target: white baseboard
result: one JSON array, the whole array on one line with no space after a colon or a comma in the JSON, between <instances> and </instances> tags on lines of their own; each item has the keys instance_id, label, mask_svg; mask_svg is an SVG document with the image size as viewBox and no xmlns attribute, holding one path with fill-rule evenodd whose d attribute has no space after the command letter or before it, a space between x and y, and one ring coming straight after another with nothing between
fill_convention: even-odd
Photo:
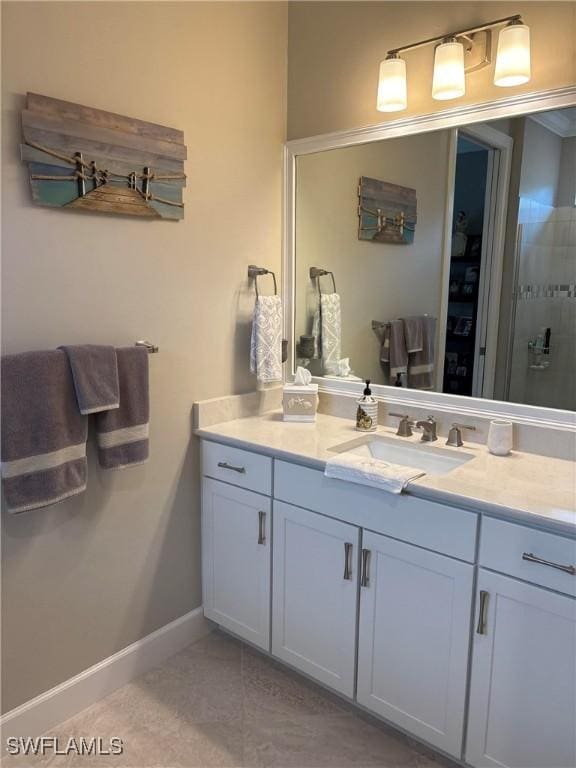
<instances>
[{"instance_id":1,"label":"white baseboard","mask_svg":"<svg viewBox=\"0 0 576 768\"><path fill-rule=\"evenodd\" d=\"M148 635L73 677L8 712L0 718L0 730L2 737L0 754L5 751L7 737L38 736L94 703L118 688L161 663L191 643L211 632L214 625L203 617L203 608L199 607Z\"/></svg>"}]
</instances>

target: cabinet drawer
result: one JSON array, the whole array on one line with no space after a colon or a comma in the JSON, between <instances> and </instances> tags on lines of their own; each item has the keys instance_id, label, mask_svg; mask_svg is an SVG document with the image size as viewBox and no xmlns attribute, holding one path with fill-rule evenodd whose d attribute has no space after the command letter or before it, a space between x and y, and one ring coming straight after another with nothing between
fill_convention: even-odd
<instances>
[{"instance_id":1,"label":"cabinet drawer","mask_svg":"<svg viewBox=\"0 0 576 768\"><path fill-rule=\"evenodd\" d=\"M567 569L576 568L576 540L536 530L520 525L486 517L482 524L480 559L481 566L572 595L576 595L576 573L570 573Z\"/></svg>"},{"instance_id":2,"label":"cabinet drawer","mask_svg":"<svg viewBox=\"0 0 576 768\"><path fill-rule=\"evenodd\" d=\"M203 475L227 482L231 484L267 495L271 495L272 465L272 458L240 449L213 442L202 441L202 471Z\"/></svg>"},{"instance_id":3,"label":"cabinet drawer","mask_svg":"<svg viewBox=\"0 0 576 768\"><path fill-rule=\"evenodd\" d=\"M469 562L475 562L477 514L404 495L393 495L374 488L325 477L323 472L281 461L275 461L275 498L334 518Z\"/></svg>"}]
</instances>

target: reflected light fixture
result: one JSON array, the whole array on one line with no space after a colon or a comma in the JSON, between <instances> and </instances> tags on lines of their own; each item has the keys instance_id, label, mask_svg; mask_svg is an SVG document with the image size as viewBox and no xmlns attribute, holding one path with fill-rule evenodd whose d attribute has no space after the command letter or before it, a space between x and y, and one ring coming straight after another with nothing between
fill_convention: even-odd
<instances>
[{"instance_id":1,"label":"reflected light fixture","mask_svg":"<svg viewBox=\"0 0 576 768\"><path fill-rule=\"evenodd\" d=\"M530 81L530 31L519 15L513 15L474 27L431 38L389 50L386 57L380 64L377 100L377 111L388 112L402 111L407 105L406 61L399 55L407 51L435 44L432 96L435 100L446 100L458 98L465 94L465 74L483 68L491 63L491 32L494 27L506 25L499 33L494 80L495 85L505 87L520 85Z\"/></svg>"}]
</instances>

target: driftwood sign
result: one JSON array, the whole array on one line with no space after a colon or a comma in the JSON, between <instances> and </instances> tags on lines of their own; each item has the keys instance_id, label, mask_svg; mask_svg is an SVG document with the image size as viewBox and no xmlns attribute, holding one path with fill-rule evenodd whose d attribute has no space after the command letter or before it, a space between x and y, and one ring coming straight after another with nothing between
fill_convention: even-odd
<instances>
[{"instance_id":1,"label":"driftwood sign","mask_svg":"<svg viewBox=\"0 0 576 768\"><path fill-rule=\"evenodd\" d=\"M21 145L22 159L28 164L33 200L40 205L164 219L182 219L184 214L182 191L185 185L184 162L187 152L182 131L92 108L35 94L27 93L26 109L22 112L23 141Z\"/></svg>"},{"instance_id":2,"label":"driftwood sign","mask_svg":"<svg viewBox=\"0 0 576 768\"><path fill-rule=\"evenodd\" d=\"M401 244L413 244L417 217L416 211L417 207L416 193L414 189L401 186L366 177L360 177L358 190L359 202L358 212L359 222L358 239L380 243Z\"/></svg>"}]
</instances>

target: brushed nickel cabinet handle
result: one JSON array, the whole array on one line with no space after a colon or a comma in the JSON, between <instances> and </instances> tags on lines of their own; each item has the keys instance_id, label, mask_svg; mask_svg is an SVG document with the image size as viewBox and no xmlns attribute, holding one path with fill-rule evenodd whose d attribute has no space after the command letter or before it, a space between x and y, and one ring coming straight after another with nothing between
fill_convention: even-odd
<instances>
[{"instance_id":1,"label":"brushed nickel cabinet handle","mask_svg":"<svg viewBox=\"0 0 576 768\"><path fill-rule=\"evenodd\" d=\"M345 542L344 545L345 553L344 580L352 580L352 573L351 558L353 546L351 543Z\"/></svg>"},{"instance_id":2,"label":"brushed nickel cabinet handle","mask_svg":"<svg viewBox=\"0 0 576 768\"><path fill-rule=\"evenodd\" d=\"M486 630L487 618L487 611L489 594L487 591L481 590L479 594L480 598L479 612L478 617L478 621L476 630L477 634L483 635L487 634Z\"/></svg>"},{"instance_id":3,"label":"brushed nickel cabinet handle","mask_svg":"<svg viewBox=\"0 0 576 768\"><path fill-rule=\"evenodd\" d=\"M576 567L572 565L565 565L553 562L554 561L548 561L537 556L532 553L525 553L521 556L523 560L546 566L556 569L569 574L573 576L576 575Z\"/></svg>"},{"instance_id":4,"label":"brushed nickel cabinet handle","mask_svg":"<svg viewBox=\"0 0 576 768\"><path fill-rule=\"evenodd\" d=\"M362 587L369 587L369 570L370 550L362 549L362 566L361 583L360 581Z\"/></svg>"},{"instance_id":5,"label":"brushed nickel cabinet handle","mask_svg":"<svg viewBox=\"0 0 576 768\"><path fill-rule=\"evenodd\" d=\"M258 512L259 519L258 542L259 545L264 545L266 540L265 531L265 524L266 514L263 510Z\"/></svg>"},{"instance_id":6,"label":"brushed nickel cabinet handle","mask_svg":"<svg viewBox=\"0 0 576 768\"><path fill-rule=\"evenodd\" d=\"M241 474L245 474L246 471L244 467L238 467L230 464L226 462L218 462L217 467L229 470L234 471Z\"/></svg>"}]
</instances>

